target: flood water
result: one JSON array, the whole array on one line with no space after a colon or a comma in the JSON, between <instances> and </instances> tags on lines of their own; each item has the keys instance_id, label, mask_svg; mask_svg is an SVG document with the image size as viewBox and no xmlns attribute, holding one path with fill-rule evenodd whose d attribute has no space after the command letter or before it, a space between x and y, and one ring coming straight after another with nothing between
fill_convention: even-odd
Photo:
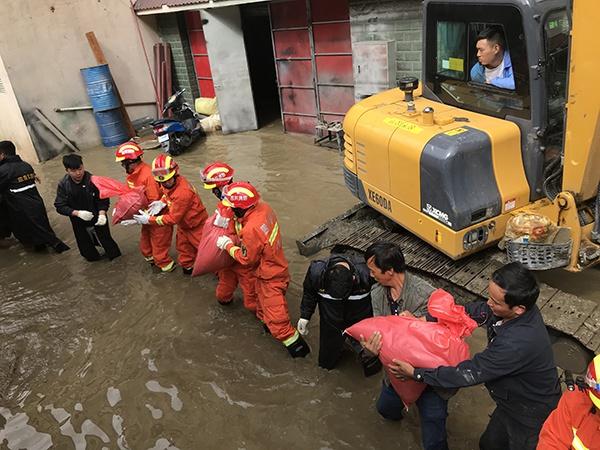
<instances>
[{"instance_id":1,"label":"flood water","mask_svg":"<svg viewBox=\"0 0 600 450\"><path fill-rule=\"evenodd\" d=\"M404 421L392 424L379 417L374 407L382 376L364 378L359 366L350 355L332 372L317 368L318 317L313 317L307 339L314 351L306 359L292 360L283 346L265 333L256 319L242 307L238 293L235 304L224 308L214 300L215 277L184 278L180 270L167 274L155 274L143 260L137 248L139 228L112 226L112 233L124 255L113 261L86 262L78 253L68 219L57 215L52 207L56 184L64 173L59 157L36 168L43 181L40 187L55 232L73 248L62 255L30 253L17 244L0 249L0 446L11 449L292 449L420 449L420 440L417 411L412 407ZM215 160L226 161L237 170L236 179L253 182L278 215L292 279L287 296L293 324L299 317L301 286L309 261L297 253L295 240L356 203L343 184L340 153L313 146L311 137L285 135L277 124L258 131L225 136L211 136L178 159L181 171L197 188L209 212L213 210L217 199L201 187L198 169ZM475 449L493 406L483 386L464 389L450 401L449 442L452 449ZM600 293L600 270L575 275L553 272L546 281L592 299ZM99 148L83 152L85 168L94 174L125 178L110 150ZM479 331L472 340L475 351L485 343ZM145 161L151 161L159 150L146 151Z\"/></svg>"}]
</instances>

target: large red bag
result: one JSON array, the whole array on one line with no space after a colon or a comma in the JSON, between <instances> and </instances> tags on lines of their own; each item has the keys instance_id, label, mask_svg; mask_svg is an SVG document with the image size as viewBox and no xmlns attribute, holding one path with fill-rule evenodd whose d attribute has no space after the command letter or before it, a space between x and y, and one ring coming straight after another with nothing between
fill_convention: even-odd
<instances>
[{"instance_id":1,"label":"large red bag","mask_svg":"<svg viewBox=\"0 0 600 450\"><path fill-rule=\"evenodd\" d=\"M123 220L128 220L132 219L134 214L138 214L138 210L145 210L148 206L148 200L145 194L145 188L142 186L131 188L125 184L109 177L106 177L93 175L91 179L93 184L97 187L100 193L100 198L107 198L117 196L119 197L112 214L112 224L115 225L119 223Z\"/></svg>"},{"instance_id":2,"label":"large red bag","mask_svg":"<svg viewBox=\"0 0 600 450\"><path fill-rule=\"evenodd\" d=\"M234 260L227 252L220 249L215 245L218 237L225 235L230 237L234 243L238 244L238 238L236 234L226 229L213 225L215 214L213 215L207 219L204 225L202 233L202 237L198 247L197 253L192 273L192 276L197 276L209 273L213 273L225 268L233 264Z\"/></svg>"},{"instance_id":3,"label":"large red bag","mask_svg":"<svg viewBox=\"0 0 600 450\"><path fill-rule=\"evenodd\" d=\"M454 366L470 357L469 346L463 339L470 335L477 326L476 322L467 315L463 306L456 305L452 296L442 289L438 289L431 294L428 303L428 310L430 315L438 319L438 322L426 322L415 318L396 316L382 316L365 319L345 330L349 335L358 340L361 335L368 339L376 330L382 334L382 346L379 356L394 388L407 407L416 401L427 385L412 380L400 381L389 372L388 365L395 359L407 362L415 367L424 368L435 368L441 366Z\"/></svg>"}]
</instances>

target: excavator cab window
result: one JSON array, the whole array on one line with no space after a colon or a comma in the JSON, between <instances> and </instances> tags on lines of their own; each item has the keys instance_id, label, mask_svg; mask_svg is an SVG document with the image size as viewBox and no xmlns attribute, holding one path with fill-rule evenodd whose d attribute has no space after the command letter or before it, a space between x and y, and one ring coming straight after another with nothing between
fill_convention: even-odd
<instances>
[{"instance_id":1,"label":"excavator cab window","mask_svg":"<svg viewBox=\"0 0 600 450\"><path fill-rule=\"evenodd\" d=\"M569 32L570 26L566 10L560 10L549 13L544 23L545 67L544 73L546 82L548 105L548 124L547 135L549 140L554 143L560 145L562 141L567 87L567 78L569 63L568 57L569 45Z\"/></svg>"},{"instance_id":2,"label":"excavator cab window","mask_svg":"<svg viewBox=\"0 0 600 450\"><path fill-rule=\"evenodd\" d=\"M428 5L427 18L425 82L428 86L442 102L488 115L504 118L508 115L529 119L531 115L530 110L529 73L522 22L520 12L514 7L502 5L453 5L435 3ZM512 86L499 86L472 79L472 69L478 64L477 51L477 37L481 31L490 28L498 30L504 39L505 51L510 56L501 63L510 62L512 70ZM482 65L481 72L485 73Z\"/></svg>"}]
</instances>

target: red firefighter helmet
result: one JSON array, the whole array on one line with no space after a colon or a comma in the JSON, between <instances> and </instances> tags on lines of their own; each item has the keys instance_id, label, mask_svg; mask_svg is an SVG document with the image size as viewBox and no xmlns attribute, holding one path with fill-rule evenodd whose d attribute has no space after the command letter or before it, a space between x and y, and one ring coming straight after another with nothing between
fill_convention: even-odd
<instances>
[{"instance_id":1,"label":"red firefighter helmet","mask_svg":"<svg viewBox=\"0 0 600 450\"><path fill-rule=\"evenodd\" d=\"M143 149L136 143L132 141L128 141L120 145L116 151L115 156L116 162L120 162L126 160L133 160L137 159L143 155Z\"/></svg>"},{"instance_id":2,"label":"red firefighter helmet","mask_svg":"<svg viewBox=\"0 0 600 450\"><path fill-rule=\"evenodd\" d=\"M234 208L247 209L257 204L260 198L260 196L256 189L249 182L234 182L224 187L223 192L223 198L222 203L226 206Z\"/></svg>"},{"instance_id":3,"label":"red firefighter helmet","mask_svg":"<svg viewBox=\"0 0 600 450\"><path fill-rule=\"evenodd\" d=\"M596 408L600 409L600 355L596 355L593 359L588 366L587 372L585 377L585 381L588 387L588 394L590 398L596 407Z\"/></svg>"},{"instance_id":4,"label":"red firefighter helmet","mask_svg":"<svg viewBox=\"0 0 600 450\"><path fill-rule=\"evenodd\" d=\"M178 173L178 165L174 159L170 156L166 154L162 153L153 160L152 165L152 173L156 181L160 182L164 182L170 179Z\"/></svg>"},{"instance_id":5,"label":"red firefighter helmet","mask_svg":"<svg viewBox=\"0 0 600 450\"><path fill-rule=\"evenodd\" d=\"M205 167L200 173L202 181L204 182L204 188L206 189L221 188L230 183L234 175L234 169L227 164L219 162L215 162Z\"/></svg>"}]
</instances>

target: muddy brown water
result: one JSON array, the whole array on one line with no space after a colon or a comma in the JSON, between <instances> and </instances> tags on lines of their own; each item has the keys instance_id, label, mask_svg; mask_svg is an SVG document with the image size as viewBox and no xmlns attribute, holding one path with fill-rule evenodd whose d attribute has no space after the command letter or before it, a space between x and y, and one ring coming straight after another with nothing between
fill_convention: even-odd
<instances>
[{"instance_id":1,"label":"muddy brown water","mask_svg":"<svg viewBox=\"0 0 600 450\"><path fill-rule=\"evenodd\" d=\"M73 248L63 255L30 253L17 244L0 250L0 449L35 449L347 449L420 448L418 417L413 407L401 423L390 423L379 417L374 407L382 378L378 375L367 379L349 354L336 369L328 372L317 367L318 317L312 317L308 339L314 352L304 360L292 360L281 345L262 331L262 327L241 305L238 293L234 306L220 307L214 299L215 277L185 278L179 270L169 274L155 274L143 261L137 249L139 231L134 227L112 226L112 233L125 255L117 260L88 263L78 255L68 219L57 215L52 208L57 180L65 173L58 158L38 167L43 182L40 188L55 232ZM313 146L310 137L285 135L277 124L258 131L225 136L211 136L178 159L182 172L196 187L210 212L217 200L200 186L199 168L214 160L226 161L237 169L236 180L251 180L278 214L292 278L287 298L293 323L298 319L302 280L309 261L297 253L295 239L356 203L343 184L340 153ZM475 449L493 406L483 386L461 390L451 401L448 428L451 449ZM576 275L553 272L546 281L562 289L593 298L600 292L600 278L598 270ZM124 175L109 150L98 148L83 152L85 167L93 173L122 179ZM474 352L485 344L483 334L478 331L471 340ZM145 158L149 162L159 151L150 149Z\"/></svg>"}]
</instances>

